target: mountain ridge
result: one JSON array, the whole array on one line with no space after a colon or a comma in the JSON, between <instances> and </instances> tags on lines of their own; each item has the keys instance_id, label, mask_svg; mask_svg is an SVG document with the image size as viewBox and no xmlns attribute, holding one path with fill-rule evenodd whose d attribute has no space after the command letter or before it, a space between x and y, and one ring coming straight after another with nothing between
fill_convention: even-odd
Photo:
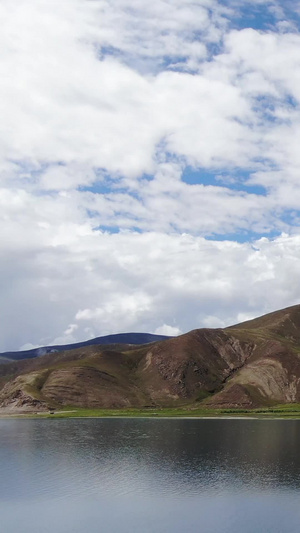
<instances>
[{"instance_id":1,"label":"mountain ridge","mask_svg":"<svg viewBox=\"0 0 300 533\"><path fill-rule=\"evenodd\" d=\"M230 327L214 329L207 328L197 329L176 337L145 344L90 345L48 354L43 356L0 365L0 408L5 409L41 410L66 406L116 408L141 407L149 406L166 407L203 405L207 408L240 408L247 409L284 403L300 402L300 305L295 305Z\"/></svg>"},{"instance_id":2,"label":"mountain ridge","mask_svg":"<svg viewBox=\"0 0 300 533\"><path fill-rule=\"evenodd\" d=\"M84 341L63 345L56 345L44 346L27 350L12 351L8 351L0 353L0 364L2 359L6 362L38 357L51 353L67 351L91 345L131 344L136 344L136 345L149 343L170 338L169 336L144 333L139 333L131 332L127 333L111 334L94 338Z\"/></svg>"}]
</instances>

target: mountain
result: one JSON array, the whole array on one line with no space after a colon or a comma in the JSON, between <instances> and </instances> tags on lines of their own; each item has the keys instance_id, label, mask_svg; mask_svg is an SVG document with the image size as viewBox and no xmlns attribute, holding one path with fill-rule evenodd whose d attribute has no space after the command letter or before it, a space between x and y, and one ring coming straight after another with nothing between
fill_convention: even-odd
<instances>
[{"instance_id":1,"label":"mountain","mask_svg":"<svg viewBox=\"0 0 300 533\"><path fill-rule=\"evenodd\" d=\"M155 406L203 405L207 407L228 408L251 408L282 403L300 402L300 306L298 305L246 322L222 329L198 329L177 337L146 344L87 345L30 359L26 359L0 365L0 407L8 409L23 409L34 410L75 406L113 408Z\"/></svg>"},{"instance_id":2,"label":"mountain","mask_svg":"<svg viewBox=\"0 0 300 533\"><path fill-rule=\"evenodd\" d=\"M121 333L98 337L81 342L65 345L54 345L41 347L23 351L4 352L0 354L0 364L3 362L8 362L12 361L38 357L51 353L72 350L74 349L92 345L130 344L137 345L151 343L151 342L164 340L171 337L161 335L157 335L146 333Z\"/></svg>"}]
</instances>

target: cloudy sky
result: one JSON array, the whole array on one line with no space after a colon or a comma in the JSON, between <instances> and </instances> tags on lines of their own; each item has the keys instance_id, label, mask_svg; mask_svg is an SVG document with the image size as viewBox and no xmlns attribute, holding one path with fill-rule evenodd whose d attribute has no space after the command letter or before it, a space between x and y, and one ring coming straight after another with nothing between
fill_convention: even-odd
<instances>
[{"instance_id":1,"label":"cloudy sky","mask_svg":"<svg viewBox=\"0 0 300 533\"><path fill-rule=\"evenodd\" d=\"M0 0L0 106L1 110L0 133L0 275L1 292L0 351L57 343L68 343L111 333L130 331L176 334L200 327L222 327L300 302L300 0L273 0L87 0Z\"/></svg>"}]
</instances>

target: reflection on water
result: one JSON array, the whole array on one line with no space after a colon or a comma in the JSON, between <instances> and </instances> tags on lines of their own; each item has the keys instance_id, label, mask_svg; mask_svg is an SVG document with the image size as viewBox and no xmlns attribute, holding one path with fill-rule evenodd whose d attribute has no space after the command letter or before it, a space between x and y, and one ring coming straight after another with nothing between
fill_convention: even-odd
<instances>
[{"instance_id":1,"label":"reflection on water","mask_svg":"<svg viewBox=\"0 0 300 533\"><path fill-rule=\"evenodd\" d=\"M265 533L298 533L300 521L299 503L300 487L300 421L251 420L105 419L64 420L0 420L0 463L1 469L0 502L2 531L6 533L43 533L120 532L171 533L184 532L219 533L252 533L256 530Z\"/></svg>"}]
</instances>

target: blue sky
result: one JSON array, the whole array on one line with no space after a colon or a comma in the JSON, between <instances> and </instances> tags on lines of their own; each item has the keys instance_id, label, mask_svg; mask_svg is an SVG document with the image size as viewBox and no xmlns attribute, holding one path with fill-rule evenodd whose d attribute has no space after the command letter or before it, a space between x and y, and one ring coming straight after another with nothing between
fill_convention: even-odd
<instances>
[{"instance_id":1,"label":"blue sky","mask_svg":"<svg viewBox=\"0 0 300 533\"><path fill-rule=\"evenodd\" d=\"M278 21L278 17L274 8L274 3L270 2L253 3L247 2L239 2L236 12L231 19L231 26L239 30L245 28L252 28L256 30L268 31L274 29ZM284 4L283 1L280 6L283 11L283 13L293 20L297 20L296 14L295 12L291 14ZM224 1L224 5L230 7L233 3Z\"/></svg>"},{"instance_id":2,"label":"blue sky","mask_svg":"<svg viewBox=\"0 0 300 533\"><path fill-rule=\"evenodd\" d=\"M0 195L1 210L0 277L2 298L0 350L73 342L120 331L144 331L176 335L197 327L222 327L300 302L299 246L300 90L300 1L158 0L143 5L136 0L68 0L57 2L26 0L1 0L0 14L4 29L0 36L1 56Z\"/></svg>"}]
</instances>

